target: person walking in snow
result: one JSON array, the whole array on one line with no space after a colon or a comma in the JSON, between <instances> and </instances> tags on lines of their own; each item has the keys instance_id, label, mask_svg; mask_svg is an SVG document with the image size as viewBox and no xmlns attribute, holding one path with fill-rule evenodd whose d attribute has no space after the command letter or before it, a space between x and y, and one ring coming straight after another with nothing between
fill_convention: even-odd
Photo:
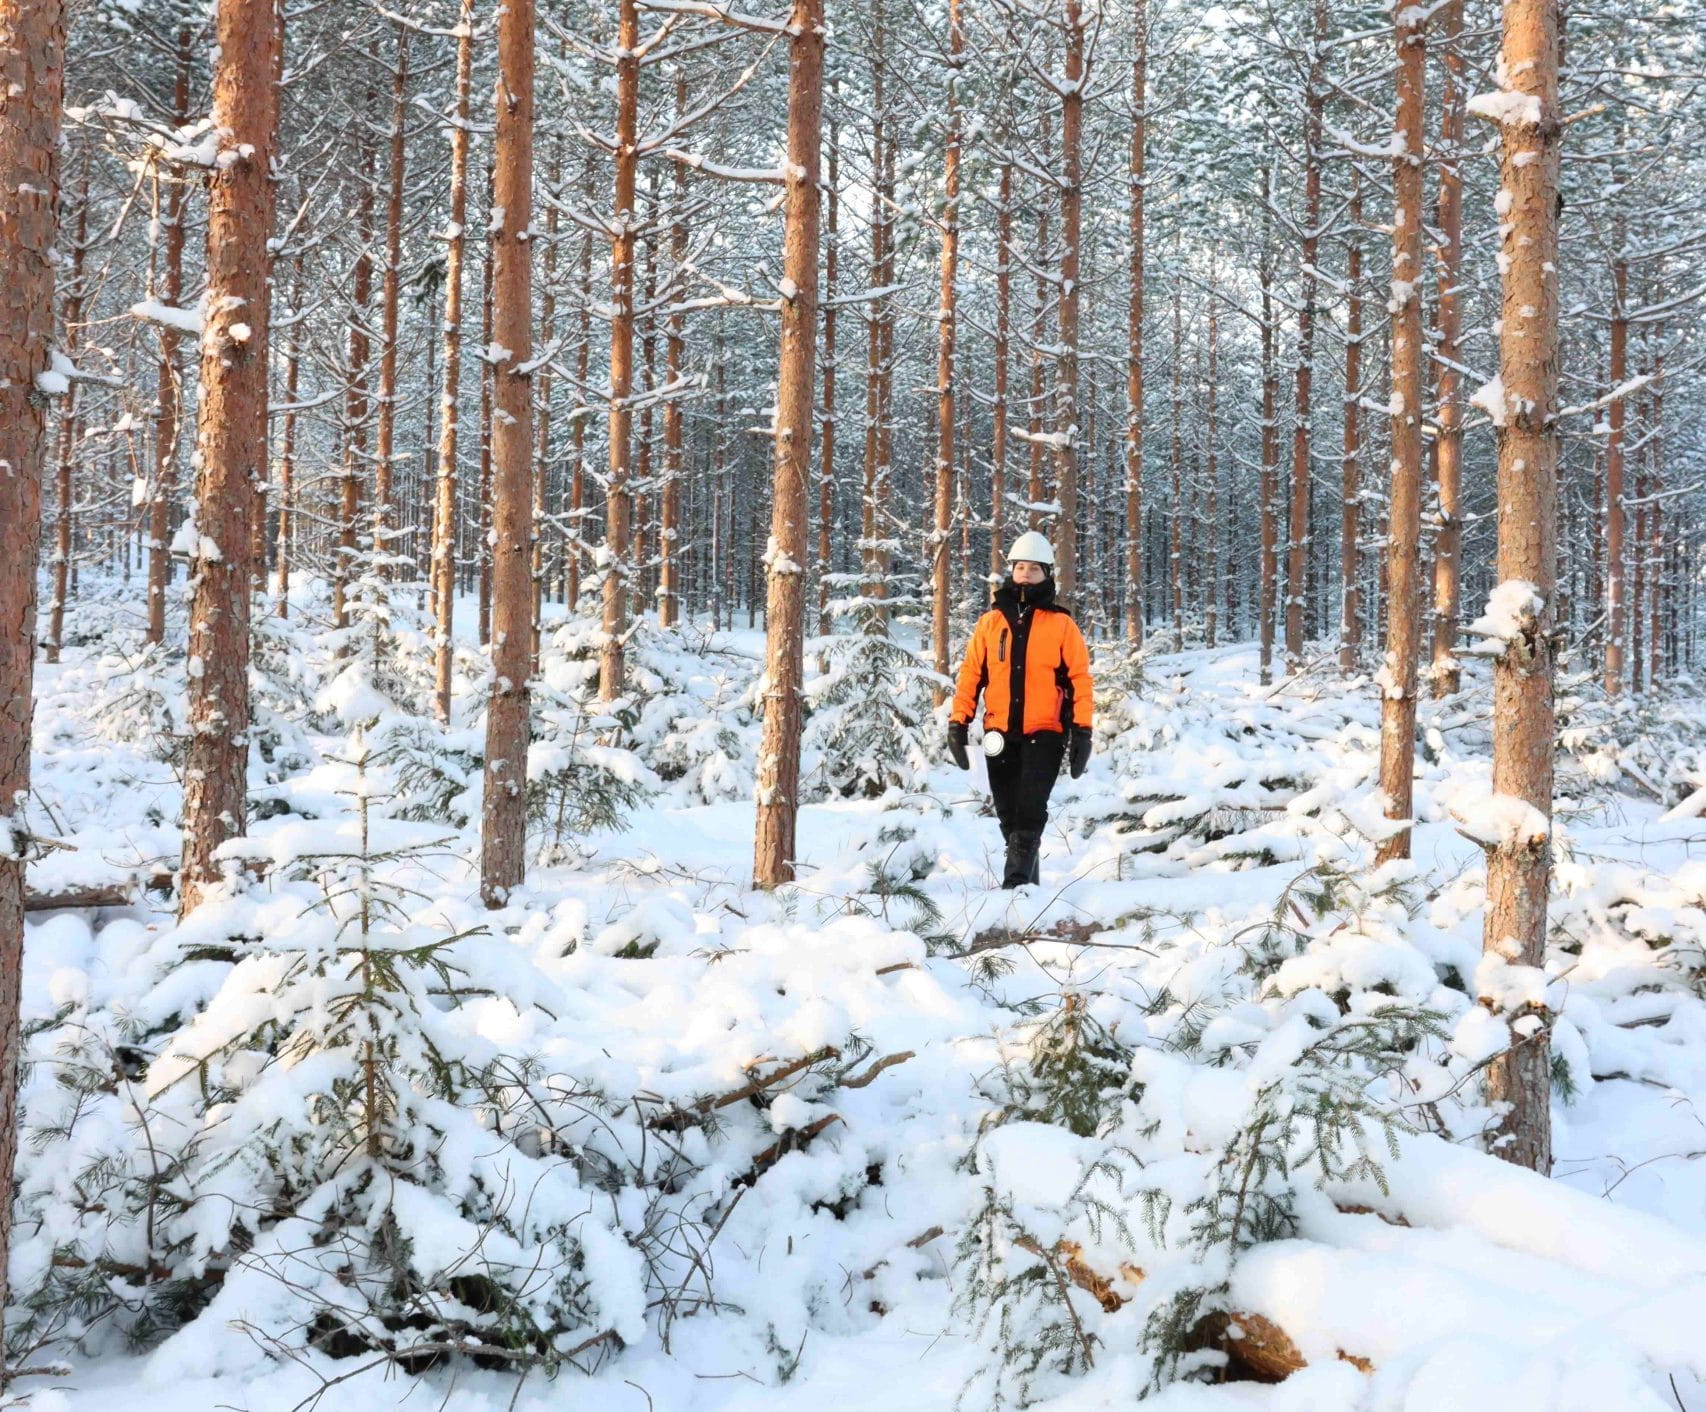
<instances>
[{"instance_id":1,"label":"person walking in snow","mask_svg":"<svg viewBox=\"0 0 1706 1412\"><path fill-rule=\"evenodd\" d=\"M1049 798L1064 757L1069 757L1072 778L1081 776L1091 755L1093 692L1088 650L1081 631L1066 609L1055 601L1053 547L1042 534L1030 530L1017 538L1008 554L1009 574L993 595L993 607L978 620L960 670L948 730L948 747L957 766L969 771L968 729L982 694L989 784L1006 849L1002 886L1009 889L1040 881L1039 857Z\"/></svg>"}]
</instances>

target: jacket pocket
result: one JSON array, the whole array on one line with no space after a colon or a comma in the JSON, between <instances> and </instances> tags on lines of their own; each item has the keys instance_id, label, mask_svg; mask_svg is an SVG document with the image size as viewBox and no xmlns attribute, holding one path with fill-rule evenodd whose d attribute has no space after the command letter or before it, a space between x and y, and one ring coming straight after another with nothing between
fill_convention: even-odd
<instances>
[{"instance_id":1,"label":"jacket pocket","mask_svg":"<svg viewBox=\"0 0 1706 1412\"><path fill-rule=\"evenodd\" d=\"M1003 628L1000 633L998 644L998 662L1005 663L1007 658L1008 629Z\"/></svg>"}]
</instances>

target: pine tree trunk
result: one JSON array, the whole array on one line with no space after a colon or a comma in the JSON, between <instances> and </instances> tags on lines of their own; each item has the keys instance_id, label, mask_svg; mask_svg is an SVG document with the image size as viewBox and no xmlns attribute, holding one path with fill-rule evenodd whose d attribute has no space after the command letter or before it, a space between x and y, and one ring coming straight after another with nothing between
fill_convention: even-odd
<instances>
[{"instance_id":1,"label":"pine tree trunk","mask_svg":"<svg viewBox=\"0 0 1706 1412\"><path fill-rule=\"evenodd\" d=\"M543 608L546 582L545 525L550 476L553 377L549 358L533 373L536 440L532 472L531 541L530 567L532 610L530 676L538 673L542 647ZM558 205L562 194L563 142L560 134L553 139L549 188L553 199L546 214L539 338L541 345L548 350L553 345L557 307L557 254L560 219Z\"/></svg>"},{"instance_id":2,"label":"pine tree trunk","mask_svg":"<svg viewBox=\"0 0 1706 1412\"><path fill-rule=\"evenodd\" d=\"M1311 439L1311 405L1322 184L1320 151L1325 97L1324 56L1327 25L1327 0L1315 0L1305 107L1305 190L1298 321L1296 378L1290 496L1285 631L1287 672L1297 673L1303 665L1308 559L1310 543Z\"/></svg>"},{"instance_id":3,"label":"pine tree trunk","mask_svg":"<svg viewBox=\"0 0 1706 1412\"><path fill-rule=\"evenodd\" d=\"M807 555L807 485L810 473L817 310L819 149L821 138L824 0L794 0L790 21L790 69L787 168L783 270L785 283L778 376L772 527L767 555L766 658L764 709L758 768L754 863L755 885L769 889L794 879L803 671L804 566Z\"/></svg>"},{"instance_id":4,"label":"pine tree trunk","mask_svg":"<svg viewBox=\"0 0 1706 1412\"><path fill-rule=\"evenodd\" d=\"M1432 650L1432 692L1437 697L1453 694L1460 688L1461 674L1456 652L1460 589L1460 560L1462 537L1462 472L1461 377L1457 370L1461 316L1457 287L1462 254L1462 181L1457 159L1463 138L1463 0L1453 0L1444 8L1445 36L1440 140L1442 149L1435 223L1441 234L1436 304L1437 420L1435 459L1439 512L1434 561L1434 616Z\"/></svg>"},{"instance_id":5,"label":"pine tree trunk","mask_svg":"<svg viewBox=\"0 0 1706 1412\"><path fill-rule=\"evenodd\" d=\"M494 356L489 357L495 415L492 432L491 647L493 681L488 705L483 800L481 891L487 907L501 907L525 877L527 755L530 738L530 675L533 651L533 598L531 573L533 416L531 248L535 45L533 0L505 0L497 21L498 82L495 94L494 207L503 214L490 231Z\"/></svg>"},{"instance_id":6,"label":"pine tree trunk","mask_svg":"<svg viewBox=\"0 0 1706 1412\"><path fill-rule=\"evenodd\" d=\"M1397 51L1397 133L1405 146L1394 158L1394 222L1393 226L1391 479L1387 560L1387 648L1380 682L1382 689L1380 781L1387 819L1406 822L1404 828L1382 840L1376 851L1377 864L1410 856L1409 821L1412 809L1419 632L1419 556L1423 405L1422 264L1422 223L1424 139L1425 12L1415 5L1398 10L1394 28Z\"/></svg>"},{"instance_id":7,"label":"pine tree trunk","mask_svg":"<svg viewBox=\"0 0 1706 1412\"><path fill-rule=\"evenodd\" d=\"M1606 446L1606 583L1605 606L1606 619L1603 683L1606 694L1615 695L1622 690L1624 675L1625 607L1624 596L1625 568L1624 445L1626 398L1617 394L1609 404ZM1613 267L1613 303L1610 331L1610 383L1613 391L1621 388L1627 379L1627 349L1628 267L1623 255L1625 234L1620 220L1615 226L1613 241L1617 253Z\"/></svg>"},{"instance_id":8,"label":"pine tree trunk","mask_svg":"<svg viewBox=\"0 0 1706 1412\"><path fill-rule=\"evenodd\" d=\"M1556 0L1506 0L1501 68L1507 87L1529 99L1528 112L1514 103L1503 124L1501 183L1510 205L1504 212L1500 369L1507 406L1498 430L1498 580L1532 584L1539 607L1526 614L1494 665L1493 790L1533 807L1534 825L1510 829L1488 856L1485 950L1515 966L1539 968L1544 963L1553 785L1554 545L1558 425L1558 200L1562 135L1558 93L1560 21ZM1551 1167L1550 1105L1551 1071L1545 1013L1512 1015L1513 1046L1491 1062L1486 1095L1500 1115L1495 1154L1546 1175Z\"/></svg>"},{"instance_id":9,"label":"pine tree trunk","mask_svg":"<svg viewBox=\"0 0 1706 1412\"><path fill-rule=\"evenodd\" d=\"M630 469L631 465L634 311L635 212L638 157L639 24L635 0L619 0L616 68L618 100L612 235L610 393L608 408L609 468L604 556L603 631L600 658L600 699L611 702L622 694L625 682L624 642L628 629L628 592L631 516Z\"/></svg>"},{"instance_id":10,"label":"pine tree trunk","mask_svg":"<svg viewBox=\"0 0 1706 1412\"><path fill-rule=\"evenodd\" d=\"M1348 218L1350 233L1346 275L1347 297L1344 400L1343 405L1343 447L1341 467L1341 602L1339 667L1347 675L1356 669L1361 644L1360 561L1360 417L1362 314L1361 286L1362 260L1360 233L1362 218L1362 196L1360 178L1353 173L1353 188Z\"/></svg>"},{"instance_id":11,"label":"pine tree trunk","mask_svg":"<svg viewBox=\"0 0 1706 1412\"><path fill-rule=\"evenodd\" d=\"M1219 563L1218 559L1219 495L1216 428L1218 379L1218 304L1217 269L1212 251L1210 257L1210 289L1208 307L1208 340L1205 420L1207 501L1205 531L1205 647L1212 649L1217 645L1219 602Z\"/></svg>"},{"instance_id":12,"label":"pine tree trunk","mask_svg":"<svg viewBox=\"0 0 1706 1412\"><path fill-rule=\"evenodd\" d=\"M996 316L994 346L994 387L992 403L990 577L999 582L1005 563L1006 506L1007 488L1006 466L1009 434L1009 388L1011 325L1013 190L1013 162L1004 158L1000 167L997 221L997 265Z\"/></svg>"},{"instance_id":13,"label":"pine tree trunk","mask_svg":"<svg viewBox=\"0 0 1706 1412\"><path fill-rule=\"evenodd\" d=\"M590 230L583 235L581 260L579 334L576 368L577 381L573 427L573 459L570 490L570 535L565 593L568 612L573 616L579 605L586 534L585 519L585 442L589 410L586 400L591 355L591 283L593 235ZM594 167L589 156L585 179L585 209L592 209Z\"/></svg>"},{"instance_id":14,"label":"pine tree trunk","mask_svg":"<svg viewBox=\"0 0 1706 1412\"><path fill-rule=\"evenodd\" d=\"M73 556L74 522L73 474L76 446L77 408L77 385L73 382L64 396L59 432L57 480L58 501L54 563L54 592L51 606L49 631L45 646L47 663L59 663L63 638L65 611L70 591L70 569ZM87 240L89 197L89 158L85 147L82 164L76 228L72 243L70 278L67 284L63 313L63 352L74 364L81 337L84 257Z\"/></svg>"},{"instance_id":15,"label":"pine tree trunk","mask_svg":"<svg viewBox=\"0 0 1706 1412\"><path fill-rule=\"evenodd\" d=\"M672 308L666 323L665 386L669 390L663 406L664 463L659 532L660 561L658 591L660 627L676 627L681 614L681 496L684 471L683 424L681 394L676 389L681 377L684 357L684 314L677 308ZM687 194L686 167L678 162L674 168L674 218L670 231L669 303L676 305L684 295L682 272L687 256L688 229L686 223ZM676 114L685 113L687 105L687 79L677 72Z\"/></svg>"},{"instance_id":16,"label":"pine tree trunk","mask_svg":"<svg viewBox=\"0 0 1706 1412\"><path fill-rule=\"evenodd\" d=\"M0 283L0 461L10 472L0 476L0 816L8 835L0 852L0 1323L5 1311L18 1131L17 1095L20 1055L20 985L23 962L25 870L21 807L29 792L43 464L46 452L46 403L36 379L48 369L52 344L66 20L61 0L0 0L0 165L0 253L7 275ZM5 1359L0 1356L0 1393L5 1391Z\"/></svg>"},{"instance_id":17,"label":"pine tree trunk","mask_svg":"<svg viewBox=\"0 0 1706 1412\"><path fill-rule=\"evenodd\" d=\"M374 160L371 148L367 148L360 180L356 237L359 247L353 269L350 302L343 463L337 546L333 577L333 609L335 625L340 631L348 626L348 595L351 578L358 572L358 526L368 410L367 375L371 349L369 322L372 287L374 227ZM370 92L362 112L371 112L375 100Z\"/></svg>"},{"instance_id":18,"label":"pine tree trunk","mask_svg":"<svg viewBox=\"0 0 1706 1412\"><path fill-rule=\"evenodd\" d=\"M1134 650L1142 645L1144 634L1142 527L1144 381L1143 354L1145 250L1146 78L1148 26L1147 0L1136 0L1134 15L1132 94L1132 129L1129 166L1129 290L1127 344L1127 423L1125 437L1125 641Z\"/></svg>"},{"instance_id":19,"label":"pine tree trunk","mask_svg":"<svg viewBox=\"0 0 1706 1412\"><path fill-rule=\"evenodd\" d=\"M837 404L837 309L835 303L839 270L839 128L832 122L828 142L827 211L825 265L825 304L823 314L822 385L820 418L822 441L820 456L817 569L818 583L818 634L826 637L832 630L830 583L835 497L834 457L835 453Z\"/></svg>"},{"instance_id":20,"label":"pine tree trunk","mask_svg":"<svg viewBox=\"0 0 1706 1412\"><path fill-rule=\"evenodd\" d=\"M488 354L494 340L494 253L491 233L485 239L482 269L482 340L479 359L480 380L478 489L476 514L477 528L471 558L477 593L477 641L484 648L491 640L492 555L491 548L493 490L494 370ZM495 207L495 166L489 160L487 170L488 213Z\"/></svg>"},{"instance_id":21,"label":"pine tree trunk","mask_svg":"<svg viewBox=\"0 0 1706 1412\"><path fill-rule=\"evenodd\" d=\"M148 514L148 543L149 549L146 642L163 643L166 594L172 575L170 514L176 479L180 416L182 408L180 346L182 333L169 323L159 325L154 475ZM183 292L182 275L187 185L178 175L167 176L165 210L162 222L165 239L161 301L173 309L180 306ZM187 25L177 32L174 79L173 124L179 130L189 123L192 35Z\"/></svg>"},{"instance_id":22,"label":"pine tree trunk","mask_svg":"<svg viewBox=\"0 0 1706 1412\"><path fill-rule=\"evenodd\" d=\"M1183 468L1183 386L1182 379L1183 345L1181 295L1176 278L1173 293L1173 336L1170 458L1171 488L1169 568L1175 651L1182 651L1184 647L1183 517L1184 513Z\"/></svg>"},{"instance_id":23,"label":"pine tree trunk","mask_svg":"<svg viewBox=\"0 0 1706 1412\"><path fill-rule=\"evenodd\" d=\"M382 294L382 342L378 405L374 491L373 550L380 580L389 580L395 576L388 557L394 552L394 446L397 396L398 338L406 153L405 130L409 55L407 26L398 23L391 123L389 182L386 227L386 247Z\"/></svg>"},{"instance_id":24,"label":"pine tree trunk","mask_svg":"<svg viewBox=\"0 0 1706 1412\"><path fill-rule=\"evenodd\" d=\"M959 72L964 50L960 0L948 0L949 56L946 97L946 147L943 206L940 221L941 249L936 393L937 439L934 472L934 520L931 538L932 574L932 656L937 679L933 694L937 707L946 699L949 674L951 602L949 549L954 511L956 407L955 390L956 293L958 273L960 159Z\"/></svg>"},{"instance_id":25,"label":"pine tree trunk","mask_svg":"<svg viewBox=\"0 0 1706 1412\"><path fill-rule=\"evenodd\" d=\"M212 124L221 137L220 163L210 171L207 252L207 327L202 337L197 436L196 504L198 541L191 554L187 696L190 738L184 772L184 817L180 909L187 916L221 874L217 854L224 842L245 832L249 709L248 683L252 523L267 459L269 273L273 199L270 174L279 117L274 66L283 38L276 4L220 0L216 22L220 57L215 76Z\"/></svg>"},{"instance_id":26,"label":"pine tree trunk","mask_svg":"<svg viewBox=\"0 0 1706 1412\"><path fill-rule=\"evenodd\" d=\"M300 353L303 291L303 259L299 252L294 258L288 336L285 352L284 409L279 461L277 545L277 595L276 616L288 619L291 563L294 538L294 516L297 403L300 381Z\"/></svg>"},{"instance_id":27,"label":"pine tree trunk","mask_svg":"<svg viewBox=\"0 0 1706 1412\"><path fill-rule=\"evenodd\" d=\"M463 268L466 244L467 177L473 36L473 0L461 0L454 98L454 115L451 125L450 203L446 248L443 365L435 511L431 557L435 620L435 718L441 725L450 723L458 516L457 497L459 410L463 306Z\"/></svg>"},{"instance_id":28,"label":"pine tree trunk","mask_svg":"<svg viewBox=\"0 0 1706 1412\"><path fill-rule=\"evenodd\" d=\"M1263 244L1259 273L1261 297L1261 367L1262 389L1261 461L1259 492L1260 537L1259 632L1260 681L1265 686L1271 681L1278 598L1278 539L1279 449L1277 417L1278 376L1273 288L1274 278L1271 215L1266 213L1272 197L1272 171L1264 167L1261 175L1264 198Z\"/></svg>"},{"instance_id":29,"label":"pine tree trunk","mask_svg":"<svg viewBox=\"0 0 1706 1412\"><path fill-rule=\"evenodd\" d=\"M1062 104L1062 173L1060 181L1062 229L1059 304L1059 352L1055 422L1057 470L1056 496L1061 510L1054 532L1057 582L1062 595L1069 597L1077 591L1078 478L1079 472L1079 360L1081 283L1080 279L1083 187L1082 164L1083 93L1087 78L1085 56L1085 24L1082 0L1065 0L1066 58Z\"/></svg>"}]
</instances>

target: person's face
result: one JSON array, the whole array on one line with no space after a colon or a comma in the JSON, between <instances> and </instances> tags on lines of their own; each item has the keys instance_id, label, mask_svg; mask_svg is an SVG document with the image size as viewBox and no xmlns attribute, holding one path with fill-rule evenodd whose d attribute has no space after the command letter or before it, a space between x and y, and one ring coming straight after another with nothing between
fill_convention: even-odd
<instances>
[{"instance_id":1,"label":"person's face","mask_svg":"<svg viewBox=\"0 0 1706 1412\"><path fill-rule=\"evenodd\" d=\"M1012 563L1011 570L1015 583L1025 585L1036 585L1042 583L1047 575L1043 564L1032 561L1019 560Z\"/></svg>"}]
</instances>

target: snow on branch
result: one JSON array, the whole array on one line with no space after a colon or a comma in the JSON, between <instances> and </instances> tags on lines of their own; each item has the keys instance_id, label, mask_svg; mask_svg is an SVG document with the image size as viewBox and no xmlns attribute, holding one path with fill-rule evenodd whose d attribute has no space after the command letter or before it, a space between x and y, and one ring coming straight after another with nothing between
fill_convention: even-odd
<instances>
[{"instance_id":1,"label":"snow on branch","mask_svg":"<svg viewBox=\"0 0 1706 1412\"><path fill-rule=\"evenodd\" d=\"M761 18L733 10L730 6L713 3L713 0L639 0L638 8L651 12L667 14L700 15L709 17L737 27L764 33L783 34L788 32L787 21Z\"/></svg>"}]
</instances>

